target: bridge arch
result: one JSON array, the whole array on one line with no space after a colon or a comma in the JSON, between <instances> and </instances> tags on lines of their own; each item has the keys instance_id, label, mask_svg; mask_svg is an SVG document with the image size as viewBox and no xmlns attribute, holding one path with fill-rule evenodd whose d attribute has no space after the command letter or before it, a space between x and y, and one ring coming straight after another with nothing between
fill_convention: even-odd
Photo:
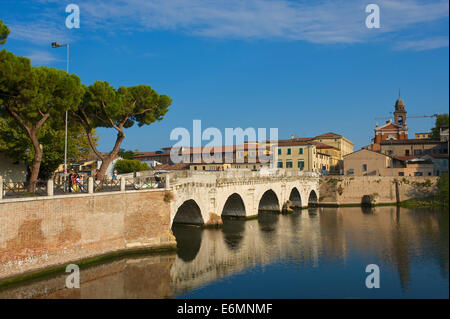
<instances>
[{"instance_id":1,"label":"bridge arch","mask_svg":"<svg viewBox=\"0 0 450 319\"><path fill-rule=\"evenodd\" d=\"M237 193L234 193L229 196L228 197L223 207L221 214L223 216L244 217L246 216L246 208L243 200L241 196Z\"/></svg>"},{"instance_id":2,"label":"bridge arch","mask_svg":"<svg viewBox=\"0 0 450 319\"><path fill-rule=\"evenodd\" d=\"M310 207L314 207L318 206L318 197L316 192L313 188L313 190L311 190L308 199L308 206Z\"/></svg>"},{"instance_id":3,"label":"bridge arch","mask_svg":"<svg viewBox=\"0 0 450 319\"><path fill-rule=\"evenodd\" d=\"M290 193L289 200L294 208L301 208L302 206L302 199L300 193L300 191L296 188L298 187L293 187Z\"/></svg>"},{"instance_id":4,"label":"bridge arch","mask_svg":"<svg viewBox=\"0 0 450 319\"><path fill-rule=\"evenodd\" d=\"M202 216L202 213L200 208L196 201L192 199L190 199L183 202L178 208L173 220L173 224L180 224L199 225L203 225L205 222Z\"/></svg>"},{"instance_id":5,"label":"bridge arch","mask_svg":"<svg viewBox=\"0 0 450 319\"><path fill-rule=\"evenodd\" d=\"M258 213L261 211L275 211L280 212L280 205L278 197L275 192L271 189L270 189L265 192L264 193L259 201L258 208Z\"/></svg>"}]
</instances>

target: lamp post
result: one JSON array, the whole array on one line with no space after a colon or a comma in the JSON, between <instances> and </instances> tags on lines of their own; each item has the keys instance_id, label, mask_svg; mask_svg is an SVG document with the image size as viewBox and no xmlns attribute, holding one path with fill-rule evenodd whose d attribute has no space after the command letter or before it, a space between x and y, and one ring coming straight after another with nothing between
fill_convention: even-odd
<instances>
[{"instance_id":1,"label":"lamp post","mask_svg":"<svg viewBox=\"0 0 450 319\"><path fill-rule=\"evenodd\" d=\"M67 147L68 117L68 110L66 110L65 115L65 136L64 157L64 191L65 193L67 189L66 185L67 179ZM66 70L69 75L69 44L60 44L57 42L52 42L52 48L66 47L67 49L67 61Z\"/></svg>"}]
</instances>

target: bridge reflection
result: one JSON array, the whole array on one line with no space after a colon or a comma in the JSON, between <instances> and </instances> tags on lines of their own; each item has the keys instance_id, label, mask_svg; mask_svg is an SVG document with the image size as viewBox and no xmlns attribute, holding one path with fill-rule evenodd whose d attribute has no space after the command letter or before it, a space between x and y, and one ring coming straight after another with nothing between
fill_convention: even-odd
<instances>
[{"instance_id":1,"label":"bridge reflection","mask_svg":"<svg viewBox=\"0 0 450 319\"><path fill-rule=\"evenodd\" d=\"M225 219L223 229L204 229L197 227L174 226L173 233L177 237L178 249L176 254L137 257L118 260L83 270L81 276L81 289L64 289L65 274L49 278L0 291L0 298L34 297L51 298L167 298L176 296L256 266L262 268L279 261L296 264L300 269L319 267L331 263L344 265L353 253L362 259L378 260L397 269L398 279L403 290L407 290L411 283L411 270L414 257L420 255L438 264L443 274L448 277L448 216L442 220L442 214L426 211L399 209L395 207L374 207L370 211L359 208L310 208L287 215L260 213L254 220Z\"/></svg>"}]
</instances>

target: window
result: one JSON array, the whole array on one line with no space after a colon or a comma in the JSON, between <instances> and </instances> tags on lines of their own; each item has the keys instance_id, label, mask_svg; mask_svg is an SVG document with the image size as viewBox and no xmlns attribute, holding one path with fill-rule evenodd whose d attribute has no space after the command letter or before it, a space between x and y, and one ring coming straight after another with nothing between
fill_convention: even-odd
<instances>
[{"instance_id":1,"label":"window","mask_svg":"<svg viewBox=\"0 0 450 319\"><path fill-rule=\"evenodd\" d=\"M363 164L362 167L362 169L365 173L367 170L367 164Z\"/></svg>"},{"instance_id":2,"label":"window","mask_svg":"<svg viewBox=\"0 0 450 319\"><path fill-rule=\"evenodd\" d=\"M354 169L349 169L347 172L348 175L354 174Z\"/></svg>"},{"instance_id":3,"label":"window","mask_svg":"<svg viewBox=\"0 0 450 319\"><path fill-rule=\"evenodd\" d=\"M298 154L302 155L303 153L303 148L299 148L299 153Z\"/></svg>"},{"instance_id":4,"label":"window","mask_svg":"<svg viewBox=\"0 0 450 319\"><path fill-rule=\"evenodd\" d=\"M278 161L277 166L279 168L283 168L283 162L282 161Z\"/></svg>"},{"instance_id":5,"label":"window","mask_svg":"<svg viewBox=\"0 0 450 319\"><path fill-rule=\"evenodd\" d=\"M203 170L206 170L206 167L204 166L202 166Z\"/></svg>"},{"instance_id":6,"label":"window","mask_svg":"<svg viewBox=\"0 0 450 319\"><path fill-rule=\"evenodd\" d=\"M298 168L301 170L305 169L304 168L304 160L298 160Z\"/></svg>"},{"instance_id":7,"label":"window","mask_svg":"<svg viewBox=\"0 0 450 319\"><path fill-rule=\"evenodd\" d=\"M291 148L288 148L287 151L287 155L291 155Z\"/></svg>"},{"instance_id":8,"label":"window","mask_svg":"<svg viewBox=\"0 0 450 319\"><path fill-rule=\"evenodd\" d=\"M292 162L293 161L287 161L286 164L286 168L292 168L293 167Z\"/></svg>"},{"instance_id":9,"label":"window","mask_svg":"<svg viewBox=\"0 0 450 319\"><path fill-rule=\"evenodd\" d=\"M404 172L400 172L399 171L398 176L404 176Z\"/></svg>"},{"instance_id":10,"label":"window","mask_svg":"<svg viewBox=\"0 0 450 319\"><path fill-rule=\"evenodd\" d=\"M278 155L282 155L282 150L280 147L278 150Z\"/></svg>"},{"instance_id":11,"label":"window","mask_svg":"<svg viewBox=\"0 0 450 319\"><path fill-rule=\"evenodd\" d=\"M409 150L405 150L405 156L409 156L410 155L410 151Z\"/></svg>"},{"instance_id":12,"label":"window","mask_svg":"<svg viewBox=\"0 0 450 319\"><path fill-rule=\"evenodd\" d=\"M416 172L415 171L414 176L423 176L423 173L421 172Z\"/></svg>"},{"instance_id":13,"label":"window","mask_svg":"<svg viewBox=\"0 0 450 319\"><path fill-rule=\"evenodd\" d=\"M422 150L414 150L414 155L422 155Z\"/></svg>"}]
</instances>

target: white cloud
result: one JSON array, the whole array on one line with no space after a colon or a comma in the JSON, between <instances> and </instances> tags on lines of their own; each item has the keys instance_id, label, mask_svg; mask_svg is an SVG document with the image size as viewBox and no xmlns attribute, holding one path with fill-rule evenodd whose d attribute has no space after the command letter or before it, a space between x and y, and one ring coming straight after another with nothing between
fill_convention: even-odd
<instances>
[{"instance_id":1,"label":"white cloud","mask_svg":"<svg viewBox=\"0 0 450 319\"><path fill-rule=\"evenodd\" d=\"M397 50L408 50L421 51L435 49L445 47L449 47L449 39L446 37L432 37L430 38L429 38L418 40L400 41L394 48Z\"/></svg>"},{"instance_id":2,"label":"white cloud","mask_svg":"<svg viewBox=\"0 0 450 319\"><path fill-rule=\"evenodd\" d=\"M31 60L32 65L44 65L48 64L52 62L58 61L60 60L47 51L43 51L35 50L25 56Z\"/></svg>"},{"instance_id":3,"label":"white cloud","mask_svg":"<svg viewBox=\"0 0 450 319\"><path fill-rule=\"evenodd\" d=\"M65 42L70 38L63 28L59 28L54 24L45 23L39 22L33 22L31 23L14 23L8 25L11 31L9 37L12 39L18 39L27 41L39 45L50 46L51 42L57 41L60 42Z\"/></svg>"},{"instance_id":4,"label":"white cloud","mask_svg":"<svg viewBox=\"0 0 450 319\"><path fill-rule=\"evenodd\" d=\"M125 30L147 31L152 30L175 30L189 35L215 38L236 39L273 39L293 41L306 41L316 43L355 43L373 40L381 41L395 37L401 37L414 28L448 18L449 3L444 0L430 0L426 1L410 0L379 0L375 1L345 0L296 1L290 0L131 0L88 1L81 0L76 3L80 6L82 30L101 29L111 32ZM365 7L372 2L378 3L381 11L381 29L366 29L365 24L366 14ZM39 29L36 38L47 40L56 34L52 31ZM17 27L15 35L33 41L29 33ZM421 41L430 42L436 34L422 36ZM33 30L30 25L29 30Z\"/></svg>"}]
</instances>

